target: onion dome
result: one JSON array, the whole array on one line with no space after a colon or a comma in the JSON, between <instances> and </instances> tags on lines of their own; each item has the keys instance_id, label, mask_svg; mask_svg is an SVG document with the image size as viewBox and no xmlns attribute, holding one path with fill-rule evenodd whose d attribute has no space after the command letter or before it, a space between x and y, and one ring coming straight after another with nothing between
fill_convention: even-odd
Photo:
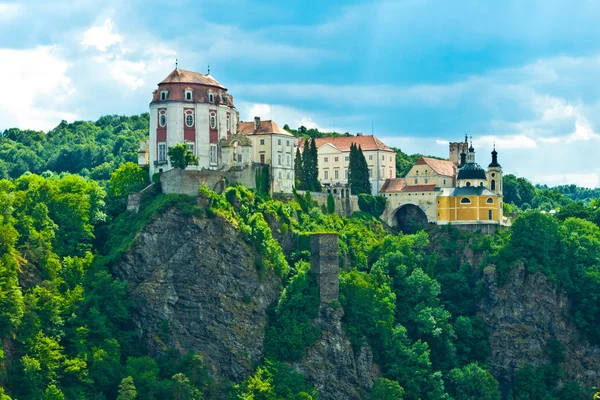
<instances>
[{"instance_id":1,"label":"onion dome","mask_svg":"<svg viewBox=\"0 0 600 400\"><path fill-rule=\"evenodd\" d=\"M458 180L465 179L478 179L485 180L487 179L485 171L479 164L475 163L466 163L459 169L457 177Z\"/></svg>"},{"instance_id":2,"label":"onion dome","mask_svg":"<svg viewBox=\"0 0 600 400\"><path fill-rule=\"evenodd\" d=\"M491 153L492 157L492 161L489 165L488 168L497 167L501 168L501 165L498 163L497 158L498 153L497 152L494 145L493 151Z\"/></svg>"}]
</instances>

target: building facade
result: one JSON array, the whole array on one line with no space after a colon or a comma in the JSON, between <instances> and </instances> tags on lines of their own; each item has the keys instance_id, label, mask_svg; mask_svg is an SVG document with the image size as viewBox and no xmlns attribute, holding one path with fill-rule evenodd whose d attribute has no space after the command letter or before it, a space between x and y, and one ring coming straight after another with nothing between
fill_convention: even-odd
<instances>
[{"instance_id":1,"label":"building facade","mask_svg":"<svg viewBox=\"0 0 600 400\"><path fill-rule=\"evenodd\" d=\"M239 116L233 102L233 98L224 87L210 75L178 69L177 68L158 84L150 104L150 139L140 144L138 159L139 165L148 165L150 174L166 172L172 169L168 155L169 148L182 143L199 158L198 166L188 166L187 170L203 171L204 170L225 171L249 168L254 164L269 164L271 173L271 187L274 192L291 193L294 180L294 152L297 144L294 137L272 121L262 121L257 117L254 122L239 122Z\"/></svg>"},{"instance_id":2,"label":"building facade","mask_svg":"<svg viewBox=\"0 0 600 400\"><path fill-rule=\"evenodd\" d=\"M153 96L150 106L150 140L149 147L150 173L164 172L172 168L169 163L167 150L177 144L185 143L194 154L199 157L199 165L187 167L191 169L200 169L204 168L217 169L223 165L220 155L219 141L234 134L237 126L238 114L233 103L233 98L222 85L210 75L183 70L177 68L158 84L158 89L153 92Z\"/></svg>"},{"instance_id":3,"label":"building facade","mask_svg":"<svg viewBox=\"0 0 600 400\"><path fill-rule=\"evenodd\" d=\"M370 180L372 188L372 194L377 194L388 179L396 178L396 153L382 142L374 136L359 135L355 136L345 136L326 138L319 138L315 139L317 148L318 156L319 180L323 186L344 186L348 184L348 172L350 157L350 148L353 143L361 148L366 159L369 170ZM299 145L301 151L303 148L303 141Z\"/></svg>"},{"instance_id":4,"label":"building facade","mask_svg":"<svg viewBox=\"0 0 600 400\"><path fill-rule=\"evenodd\" d=\"M297 140L293 135L278 126L275 122L270 120L262 121L259 117L255 117L253 122L242 122L239 124L238 135L249 138L251 142L251 157L253 161L262 164L269 164L272 181L272 188L273 193L291 193L295 181L294 164L294 156L297 145Z\"/></svg>"},{"instance_id":5,"label":"building facade","mask_svg":"<svg viewBox=\"0 0 600 400\"><path fill-rule=\"evenodd\" d=\"M414 164L406 177L387 180L379 193L387 198L387 219L390 224L402 226L414 221L441 224L490 225L505 225L509 223L502 213L502 168L498 162L495 147L492 152L492 161L485 171L475 160L475 149L466 141L460 144L450 143L449 151L451 160L457 147L460 151L458 162L422 157Z\"/></svg>"}]
</instances>

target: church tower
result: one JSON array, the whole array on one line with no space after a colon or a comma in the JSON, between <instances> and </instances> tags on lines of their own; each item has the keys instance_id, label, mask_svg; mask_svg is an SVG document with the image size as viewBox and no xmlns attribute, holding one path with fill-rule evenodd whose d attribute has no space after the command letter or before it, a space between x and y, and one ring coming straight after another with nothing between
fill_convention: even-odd
<instances>
[{"instance_id":1,"label":"church tower","mask_svg":"<svg viewBox=\"0 0 600 400\"><path fill-rule=\"evenodd\" d=\"M488 165L487 178L488 182L490 191L491 191L501 197L503 193L502 180L503 174L501 165L498 163L497 156L498 154L495 148L495 143L493 150L491 153L492 157L492 162Z\"/></svg>"}]
</instances>

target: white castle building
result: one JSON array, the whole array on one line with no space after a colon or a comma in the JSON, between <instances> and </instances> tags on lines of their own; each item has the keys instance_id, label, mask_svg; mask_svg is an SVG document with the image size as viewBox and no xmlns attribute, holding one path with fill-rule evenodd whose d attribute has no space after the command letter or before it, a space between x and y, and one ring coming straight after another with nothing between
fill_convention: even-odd
<instances>
[{"instance_id":1,"label":"white castle building","mask_svg":"<svg viewBox=\"0 0 600 400\"><path fill-rule=\"evenodd\" d=\"M178 144L186 144L188 149L199 157L199 164L195 166L188 166L187 170L203 170L224 171L269 165L271 174L273 192L291 193L294 181L294 155L297 144L296 138L272 121L261 121L258 117L252 122L240 122L232 97L225 88L210 75L183 70L177 68L158 84L150 104L150 141L140 143L139 164L149 165L150 174L166 172L172 169L168 155L168 149Z\"/></svg>"}]
</instances>

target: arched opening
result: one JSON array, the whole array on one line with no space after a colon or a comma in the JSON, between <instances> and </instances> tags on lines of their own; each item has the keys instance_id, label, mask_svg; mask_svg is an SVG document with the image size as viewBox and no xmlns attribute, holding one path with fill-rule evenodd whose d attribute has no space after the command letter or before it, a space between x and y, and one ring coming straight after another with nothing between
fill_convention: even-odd
<instances>
[{"instance_id":1,"label":"arched opening","mask_svg":"<svg viewBox=\"0 0 600 400\"><path fill-rule=\"evenodd\" d=\"M460 203L463 204L471 204L471 200L469 198L463 197L465 198L461 198Z\"/></svg>"},{"instance_id":2,"label":"arched opening","mask_svg":"<svg viewBox=\"0 0 600 400\"><path fill-rule=\"evenodd\" d=\"M496 190L496 182L495 180L491 180L491 185L490 187L492 191L495 190Z\"/></svg>"},{"instance_id":3,"label":"arched opening","mask_svg":"<svg viewBox=\"0 0 600 400\"><path fill-rule=\"evenodd\" d=\"M398 227L406 234L412 234L422 229L424 225L428 222L427 216L423 210L419 207L415 205L411 204L406 204L397 209L395 216L395 221Z\"/></svg>"}]
</instances>

